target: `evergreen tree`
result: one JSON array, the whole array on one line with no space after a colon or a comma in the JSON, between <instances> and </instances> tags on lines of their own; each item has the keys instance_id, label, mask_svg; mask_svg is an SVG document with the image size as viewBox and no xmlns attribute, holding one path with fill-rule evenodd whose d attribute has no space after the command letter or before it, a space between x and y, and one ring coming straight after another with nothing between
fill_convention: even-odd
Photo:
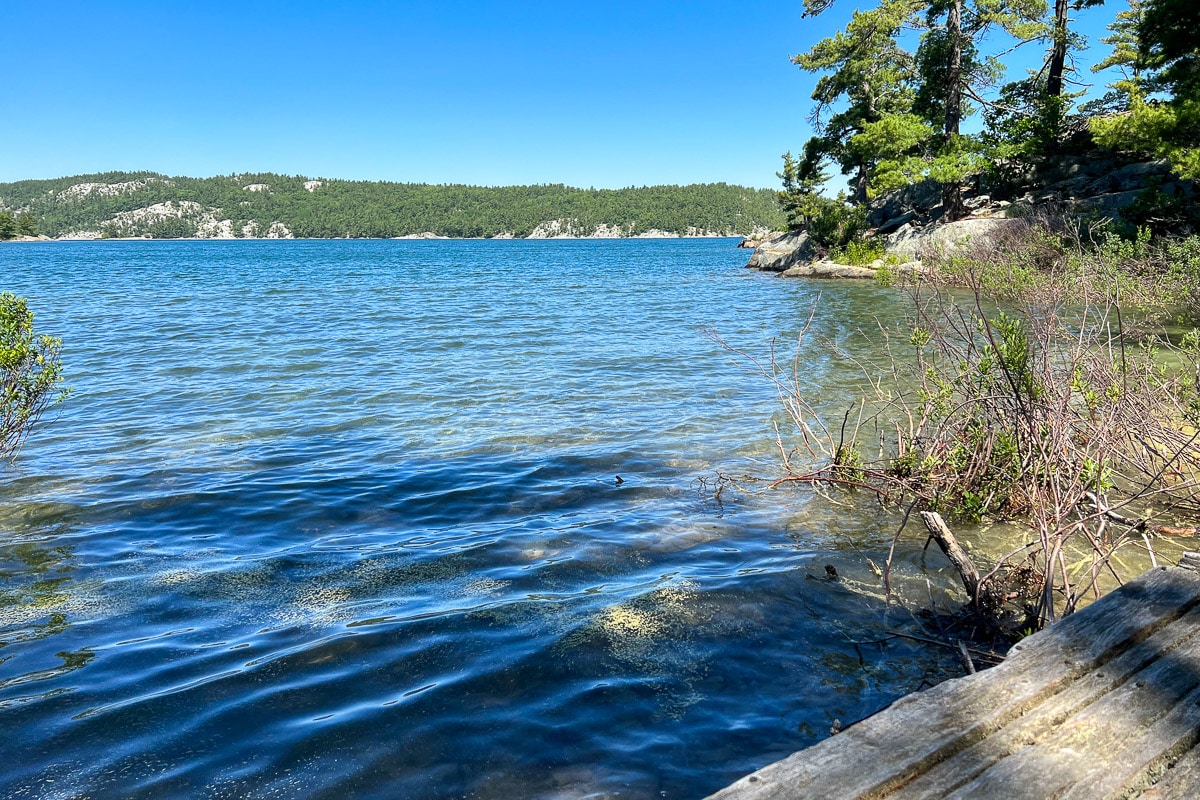
<instances>
[{"instance_id":1,"label":"evergreen tree","mask_svg":"<svg viewBox=\"0 0 1200 800\"><path fill-rule=\"evenodd\" d=\"M1050 32L1051 46L1047 62L1046 96L1050 98L1060 98L1064 93L1064 82L1066 71L1067 55L1072 45L1081 46L1081 42L1070 34L1068 12L1071 5L1067 0L1055 0L1053 23ZM1074 8L1079 9L1103 4L1104 0L1075 0Z\"/></svg>"},{"instance_id":2,"label":"evergreen tree","mask_svg":"<svg viewBox=\"0 0 1200 800\"><path fill-rule=\"evenodd\" d=\"M871 193L930 177L944 185L943 210L947 220L963 215L961 182L984 167L981 140L961 134L962 121L1003 70L998 60L980 55L980 43L996 28L1019 42L1032 42L1045 34L1046 0L884 0L873 11L856 11L845 29L792 60L805 69L825 72L812 97L817 103L814 113L822 149L840 163L844 173L855 173L855 199L861 204ZM902 50L898 38L904 28L917 25L926 28L915 55ZM831 0L806 0L806 14L820 13L831 5ZM837 102L839 111L824 122L822 115Z\"/></svg>"},{"instance_id":3,"label":"evergreen tree","mask_svg":"<svg viewBox=\"0 0 1200 800\"><path fill-rule=\"evenodd\" d=\"M1147 0L1138 29L1140 62L1147 68L1158 71L1163 86L1173 93L1175 101L1200 100L1200 4L1193 0Z\"/></svg>"},{"instance_id":4,"label":"evergreen tree","mask_svg":"<svg viewBox=\"0 0 1200 800\"><path fill-rule=\"evenodd\" d=\"M819 42L808 52L794 57L792 62L809 71L826 73L818 81L812 97L816 104L812 117L820 136L805 147L830 155L839 164L844 174L854 174L854 201L861 204L867 201L871 173L879 156L869 148L849 146L853 137L887 117L906 114L911 110L914 97L915 62L912 55L899 46L897 37L903 27L911 23L924 4L924 0L884 0L878 8L868 11L855 11L845 30ZM836 112L825 119L826 114L836 108Z\"/></svg>"},{"instance_id":5,"label":"evergreen tree","mask_svg":"<svg viewBox=\"0 0 1200 800\"><path fill-rule=\"evenodd\" d=\"M1108 39L1115 49L1106 63L1127 70L1127 79L1113 86L1128 96L1128 111L1111 116L1091 120L1092 133L1098 143L1116 150L1150 155L1168 160L1177 174L1184 178L1200 179L1200 42L1195 37L1195 31L1200 30L1200 6L1190 0L1148 0L1139 8L1130 8L1131 14L1114 22L1114 35ZM1160 90L1168 95L1166 103L1147 99L1146 94ZM1130 57L1136 44L1136 61Z\"/></svg>"},{"instance_id":6,"label":"evergreen tree","mask_svg":"<svg viewBox=\"0 0 1200 800\"><path fill-rule=\"evenodd\" d=\"M1129 0L1129 8L1118 12L1108 27L1110 35L1100 40L1111 48L1108 56L1091 68L1094 73L1113 68L1120 70L1120 77L1108 85L1110 91L1103 97L1084 105L1081 110L1088 116L1129 111L1134 101L1143 97L1154 89L1148 84L1140 59L1139 29L1144 12L1144 3L1140 0Z\"/></svg>"},{"instance_id":7,"label":"evergreen tree","mask_svg":"<svg viewBox=\"0 0 1200 800\"><path fill-rule=\"evenodd\" d=\"M818 212L821 199L819 192L828 177L823 173L821 163L823 159L821 141L815 137L806 143L803 157L798 162L789 151L783 155L784 165L783 171L776 174L783 181L783 190L777 193L780 205L784 211L789 228L797 229L806 227Z\"/></svg>"},{"instance_id":8,"label":"evergreen tree","mask_svg":"<svg viewBox=\"0 0 1200 800\"><path fill-rule=\"evenodd\" d=\"M999 29L1019 43L1035 41L1044 32L1045 0L933 0L926 17L930 28L923 38L918 55L924 94L929 98L923 105L930 122L937 121L936 111L941 111L941 140L927 173L943 184L943 211L946 219L955 220L965 213L960 185L966 177L981 168L980 142L961 135L961 123L970 107L970 101L982 102L981 89L995 81L1004 68L996 58L980 58L978 44L994 29Z\"/></svg>"},{"instance_id":9,"label":"evergreen tree","mask_svg":"<svg viewBox=\"0 0 1200 800\"><path fill-rule=\"evenodd\" d=\"M37 236L37 226L35 218L27 212L19 214L16 218L17 235L28 236Z\"/></svg>"}]
</instances>

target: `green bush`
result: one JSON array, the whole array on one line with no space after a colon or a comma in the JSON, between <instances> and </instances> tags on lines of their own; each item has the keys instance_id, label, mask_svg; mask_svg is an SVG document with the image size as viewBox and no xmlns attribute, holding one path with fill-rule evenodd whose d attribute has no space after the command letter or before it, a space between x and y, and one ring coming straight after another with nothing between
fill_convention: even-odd
<instances>
[{"instance_id":1,"label":"green bush","mask_svg":"<svg viewBox=\"0 0 1200 800\"><path fill-rule=\"evenodd\" d=\"M26 300L7 292L0 292L0 458L12 457L20 449L31 428L48 408L64 400L70 390L62 388L61 339L44 335L35 335L33 328L33 314L28 308Z\"/></svg>"},{"instance_id":2,"label":"green bush","mask_svg":"<svg viewBox=\"0 0 1200 800\"><path fill-rule=\"evenodd\" d=\"M865 239L848 242L843 249L835 253L830 257L837 263L856 266L865 266L886 257L885 245L881 239Z\"/></svg>"},{"instance_id":3,"label":"green bush","mask_svg":"<svg viewBox=\"0 0 1200 800\"><path fill-rule=\"evenodd\" d=\"M851 242L859 240L867 230L867 209L863 206L850 206L844 200L815 197L814 214L807 222L807 230L810 238L817 244L833 252L844 250Z\"/></svg>"}]
</instances>

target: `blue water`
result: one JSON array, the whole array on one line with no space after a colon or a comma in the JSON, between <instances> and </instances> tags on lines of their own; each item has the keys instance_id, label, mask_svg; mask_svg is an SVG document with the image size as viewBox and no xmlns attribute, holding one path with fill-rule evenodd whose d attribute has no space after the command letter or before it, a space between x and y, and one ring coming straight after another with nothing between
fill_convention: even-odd
<instances>
[{"instance_id":1,"label":"blue water","mask_svg":"<svg viewBox=\"0 0 1200 800\"><path fill-rule=\"evenodd\" d=\"M774 425L783 422L773 388L705 334L708 328L755 356L795 337L821 289L813 331L845 343L900 313L891 291L866 284L788 282L742 269L747 255L728 240L608 241L465 241L123 242L16 244L0 247L0 288L29 297L38 330L62 336L71 398L38 429L0 481L0 729L8 733L0 766L0 798L444 798L699 797L955 669L952 655L887 636L887 630L920 627L908 612L884 606L866 558L882 562L898 520L863 499L832 503L799 489L705 492L716 475L779 475ZM802 371L838 420L862 372L822 347L807 351ZM901 542L899 560L917 564L922 541ZM826 581L824 564L835 564L843 579Z\"/></svg>"}]
</instances>

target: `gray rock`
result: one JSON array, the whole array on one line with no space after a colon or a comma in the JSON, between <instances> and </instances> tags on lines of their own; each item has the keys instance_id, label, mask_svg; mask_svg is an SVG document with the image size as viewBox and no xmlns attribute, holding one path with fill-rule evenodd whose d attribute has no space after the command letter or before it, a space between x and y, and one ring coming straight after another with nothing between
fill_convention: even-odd
<instances>
[{"instance_id":1,"label":"gray rock","mask_svg":"<svg viewBox=\"0 0 1200 800\"><path fill-rule=\"evenodd\" d=\"M915 219L916 214L913 210L898 216L890 219L884 222L877 227L876 234L881 235L892 232L900 228Z\"/></svg>"},{"instance_id":2,"label":"gray rock","mask_svg":"<svg viewBox=\"0 0 1200 800\"><path fill-rule=\"evenodd\" d=\"M1144 190L1140 188L1082 198L1076 201L1076 208L1086 213L1091 213L1103 218L1116 218L1142 195Z\"/></svg>"},{"instance_id":3,"label":"gray rock","mask_svg":"<svg viewBox=\"0 0 1200 800\"><path fill-rule=\"evenodd\" d=\"M1163 160L1130 164L1105 174L1083 187L1081 194L1091 196L1123 192L1144 188L1149 180L1157 177L1166 178L1170 172L1169 166Z\"/></svg>"},{"instance_id":4,"label":"gray rock","mask_svg":"<svg viewBox=\"0 0 1200 800\"><path fill-rule=\"evenodd\" d=\"M781 235L778 231L771 232L760 230L744 237L738 245L738 248L752 249L758 247L766 241Z\"/></svg>"},{"instance_id":5,"label":"gray rock","mask_svg":"<svg viewBox=\"0 0 1200 800\"><path fill-rule=\"evenodd\" d=\"M964 207L971 210L978 210L990 205L991 199L989 195L986 194L982 194L977 196L971 197L964 200Z\"/></svg>"},{"instance_id":6,"label":"gray rock","mask_svg":"<svg viewBox=\"0 0 1200 800\"><path fill-rule=\"evenodd\" d=\"M1196 185L1194 181L1186 180L1184 181L1173 181L1162 185L1159 190L1163 194L1168 197L1177 198L1191 198L1196 196Z\"/></svg>"},{"instance_id":7,"label":"gray rock","mask_svg":"<svg viewBox=\"0 0 1200 800\"><path fill-rule=\"evenodd\" d=\"M978 243L1003 232L1028 230L1028 225L1024 220L999 217L979 217L959 220L955 222L930 225L923 229L902 229L886 237L885 244L888 252L906 259L916 259L925 253L936 252L948 252L970 243Z\"/></svg>"},{"instance_id":8,"label":"gray rock","mask_svg":"<svg viewBox=\"0 0 1200 800\"><path fill-rule=\"evenodd\" d=\"M1077 196L1081 194L1089 184L1093 182L1094 178L1088 175L1079 175L1051 184L1045 187L1046 191L1057 192L1069 196Z\"/></svg>"},{"instance_id":9,"label":"gray rock","mask_svg":"<svg viewBox=\"0 0 1200 800\"><path fill-rule=\"evenodd\" d=\"M1005 160L1001 160L994 163L995 169L980 176L980 189L991 194L1006 194L1020 187L1026 186L1036 180L1037 172L1033 165Z\"/></svg>"},{"instance_id":10,"label":"gray rock","mask_svg":"<svg viewBox=\"0 0 1200 800\"><path fill-rule=\"evenodd\" d=\"M810 262L816 254L816 248L805 232L789 232L768 239L757 246L746 267L763 271L782 272L790 268Z\"/></svg>"},{"instance_id":11,"label":"gray rock","mask_svg":"<svg viewBox=\"0 0 1200 800\"><path fill-rule=\"evenodd\" d=\"M781 273L781 277L790 278L798 277L832 279L840 278L849 279L873 279L875 275L875 270L868 267L843 265L827 260L821 260L806 264L794 266Z\"/></svg>"},{"instance_id":12,"label":"gray rock","mask_svg":"<svg viewBox=\"0 0 1200 800\"><path fill-rule=\"evenodd\" d=\"M922 212L938 204L941 199L941 185L931 180L926 180L882 195L870 204L868 216L868 224L874 227L911 211Z\"/></svg>"}]
</instances>

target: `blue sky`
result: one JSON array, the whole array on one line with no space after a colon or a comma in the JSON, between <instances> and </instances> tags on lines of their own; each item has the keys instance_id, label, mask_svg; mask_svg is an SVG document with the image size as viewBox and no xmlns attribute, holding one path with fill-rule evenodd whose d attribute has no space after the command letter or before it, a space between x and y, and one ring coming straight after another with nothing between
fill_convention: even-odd
<instances>
[{"instance_id":1,"label":"blue sky","mask_svg":"<svg viewBox=\"0 0 1200 800\"><path fill-rule=\"evenodd\" d=\"M813 79L787 60L843 24L856 4L842 0L818 20L802 20L802 1L680 2L398 2L314 2L95 0L91 2L7 3L0 43L6 56L9 99L0 118L0 182L100 171L145 169L192 176L264 171L320 177L493 185L551 183L610 188L634 185L720 181L774 187L782 152L798 149L811 133L806 118ZM1100 32L1122 1L1079 14L1084 32Z\"/></svg>"}]
</instances>

